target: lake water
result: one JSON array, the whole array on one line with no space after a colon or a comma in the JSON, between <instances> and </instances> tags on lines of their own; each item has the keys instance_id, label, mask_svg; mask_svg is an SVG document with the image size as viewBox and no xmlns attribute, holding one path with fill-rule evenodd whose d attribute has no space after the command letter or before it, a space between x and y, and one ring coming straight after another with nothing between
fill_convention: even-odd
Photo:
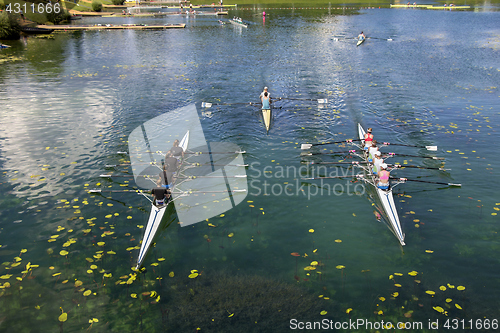
<instances>
[{"instance_id":1,"label":"lake water","mask_svg":"<svg viewBox=\"0 0 500 333\"><path fill-rule=\"evenodd\" d=\"M249 28L218 24L217 18L168 16L163 18L89 18L77 23L94 24L142 23L147 24L186 23L186 28L161 31L99 31L55 34L55 39L30 38L9 43L13 48L0 51L0 192L0 332L80 331L89 328L98 332L180 332L289 331L292 319L304 322L330 320L335 324L361 319L372 322L408 323L417 331L430 331L429 322L439 321L440 330L469 327L473 332L499 318L499 230L498 157L493 154L499 133L499 64L500 32L498 7L485 6L473 11L441 11L402 9L326 10L268 10L264 21L260 9L230 11L229 16L241 16ZM120 190L134 186L130 178L100 179L99 174L131 172L126 165L110 171L103 166L128 162L128 156L116 153L128 149L128 135L147 120L192 103L196 104L207 141L235 143L244 149L250 192L244 202L221 216L181 229L174 211L170 211L156 245L145 260L146 272L131 280L140 241L150 211L149 202L137 194L88 195L88 188ZM394 172L395 176L434 182L461 183L461 188L411 181L393 188L407 246L402 247L386 225L378 221L369 196L349 190L358 184L343 180L301 180L307 175L301 161L342 161L343 155L301 157L300 144L355 139L358 122L373 129L377 140L410 145L437 145L437 153L414 147L390 146L382 151L413 155L444 157L445 171L406 168ZM267 134L257 107L244 104L201 106L201 102L238 103L256 102L264 86L268 86L273 96L293 98L276 102L271 129ZM391 162L437 168L444 162L414 157L394 157ZM347 151L352 145L319 146L312 151ZM361 30L369 38L358 48L354 39ZM329 99L326 105L300 99ZM368 326L358 326L356 332L371 331ZM324 172L340 171L333 166Z\"/></svg>"}]
</instances>

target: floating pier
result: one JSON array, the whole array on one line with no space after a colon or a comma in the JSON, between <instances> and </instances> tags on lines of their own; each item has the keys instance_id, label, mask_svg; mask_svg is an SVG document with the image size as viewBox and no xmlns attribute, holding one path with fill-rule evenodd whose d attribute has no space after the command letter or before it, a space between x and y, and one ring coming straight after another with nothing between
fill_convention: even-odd
<instances>
[{"instance_id":1,"label":"floating pier","mask_svg":"<svg viewBox=\"0 0 500 333\"><path fill-rule=\"evenodd\" d=\"M55 31L75 31L98 30L122 30L126 29L133 30L161 30L168 29L185 28L186 24L177 24L155 25L127 24L116 25L106 24L99 24L97 25L39 25L38 28L52 29Z\"/></svg>"}]
</instances>

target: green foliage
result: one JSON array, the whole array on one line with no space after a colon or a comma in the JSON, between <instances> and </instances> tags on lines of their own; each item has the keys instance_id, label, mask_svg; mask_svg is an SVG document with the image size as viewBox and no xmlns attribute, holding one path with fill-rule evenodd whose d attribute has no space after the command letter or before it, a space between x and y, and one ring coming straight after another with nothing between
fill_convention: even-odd
<instances>
[{"instance_id":1,"label":"green foliage","mask_svg":"<svg viewBox=\"0 0 500 333\"><path fill-rule=\"evenodd\" d=\"M92 4L92 10L96 12L101 12L103 7L101 2L93 1Z\"/></svg>"},{"instance_id":2,"label":"green foliage","mask_svg":"<svg viewBox=\"0 0 500 333\"><path fill-rule=\"evenodd\" d=\"M20 39L20 26L18 22L17 17L13 15L3 11L0 15L0 39Z\"/></svg>"},{"instance_id":3,"label":"green foliage","mask_svg":"<svg viewBox=\"0 0 500 333\"><path fill-rule=\"evenodd\" d=\"M67 10L62 10L58 13L52 12L46 14L47 20L47 21L51 22L55 24L59 24L62 22L69 21L71 16L70 15Z\"/></svg>"},{"instance_id":4,"label":"green foliage","mask_svg":"<svg viewBox=\"0 0 500 333\"><path fill-rule=\"evenodd\" d=\"M113 5L123 5L125 1L126 0L112 0Z\"/></svg>"}]
</instances>

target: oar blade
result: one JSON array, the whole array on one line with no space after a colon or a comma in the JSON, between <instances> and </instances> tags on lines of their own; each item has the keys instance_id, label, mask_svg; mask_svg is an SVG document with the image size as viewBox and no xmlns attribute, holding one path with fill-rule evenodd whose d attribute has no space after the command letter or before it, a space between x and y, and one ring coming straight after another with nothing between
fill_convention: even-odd
<instances>
[{"instance_id":1,"label":"oar blade","mask_svg":"<svg viewBox=\"0 0 500 333\"><path fill-rule=\"evenodd\" d=\"M209 108L212 107L212 103L206 102L202 102L201 107Z\"/></svg>"},{"instance_id":2,"label":"oar blade","mask_svg":"<svg viewBox=\"0 0 500 333\"><path fill-rule=\"evenodd\" d=\"M312 148L312 144L302 144L301 147L302 150L307 150Z\"/></svg>"},{"instance_id":3,"label":"oar blade","mask_svg":"<svg viewBox=\"0 0 500 333\"><path fill-rule=\"evenodd\" d=\"M437 146L426 146L425 148L428 150L433 151L437 151Z\"/></svg>"},{"instance_id":4,"label":"oar blade","mask_svg":"<svg viewBox=\"0 0 500 333\"><path fill-rule=\"evenodd\" d=\"M319 99L317 100L319 104L327 104L328 103L328 99Z\"/></svg>"}]
</instances>

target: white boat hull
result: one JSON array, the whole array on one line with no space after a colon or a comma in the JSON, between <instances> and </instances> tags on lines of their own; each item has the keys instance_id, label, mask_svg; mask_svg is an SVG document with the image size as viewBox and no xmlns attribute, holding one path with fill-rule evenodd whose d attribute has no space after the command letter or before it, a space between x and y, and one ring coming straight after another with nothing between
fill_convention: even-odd
<instances>
[{"instance_id":1,"label":"white boat hull","mask_svg":"<svg viewBox=\"0 0 500 333\"><path fill-rule=\"evenodd\" d=\"M271 109L262 109L262 113L264 122L266 129L267 133L269 131L271 123L271 113L272 115Z\"/></svg>"}]
</instances>

